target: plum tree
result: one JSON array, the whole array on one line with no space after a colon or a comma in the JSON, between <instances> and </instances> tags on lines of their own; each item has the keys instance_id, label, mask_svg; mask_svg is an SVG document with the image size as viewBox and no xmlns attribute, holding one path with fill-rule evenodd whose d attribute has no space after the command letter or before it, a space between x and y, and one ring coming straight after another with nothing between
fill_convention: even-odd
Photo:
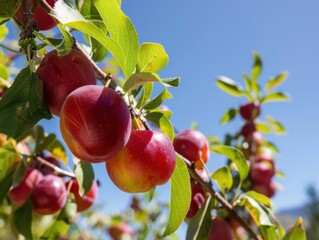
<instances>
[{"instance_id":1,"label":"plum tree","mask_svg":"<svg viewBox=\"0 0 319 240\"><path fill-rule=\"evenodd\" d=\"M141 130L136 130L131 133L130 138L126 146L116 155L106 161L106 168L110 178L117 187L126 192L135 193L142 192L146 192L151 190L158 185L166 183L171 176L174 170L176 161L174 148L170 140L166 135L159 131Z\"/></svg>"},{"instance_id":2,"label":"plum tree","mask_svg":"<svg viewBox=\"0 0 319 240\"><path fill-rule=\"evenodd\" d=\"M88 85L78 88L68 95L63 105L60 120L60 127L63 138L73 154L81 160L93 163L105 161L117 154L126 144L130 136L131 130L131 117L130 112L125 102L119 94L112 89L99 86Z\"/></svg>"},{"instance_id":3,"label":"plum tree","mask_svg":"<svg viewBox=\"0 0 319 240\"><path fill-rule=\"evenodd\" d=\"M96 85L96 76L93 68L89 61L77 50L73 49L70 53L64 56L59 56L56 50L51 51L45 55L40 64L37 70L37 73L39 77L43 82L44 99L52 114L60 116L61 109L64 102L67 96L74 90L82 86L87 85Z\"/></svg>"},{"instance_id":4,"label":"plum tree","mask_svg":"<svg viewBox=\"0 0 319 240\"><path fill-rule=\"evenodd\" d=\"M32 192L34 188L42 178L43 176L39 170L35 169L28 168L26 172L26 174L23 179L19 184L19 185L15 187L10 190L9 195L10 199L19 206L23 205L28 198Z\"/></svg>"},{"instance_id":5,"label":"plum tree","mask_svg":"<svg viewBox=\"0 0 319 240\"><path fill-rule=\"evenodd\" d=\"M70 185L70 191L74 196L75 202L77 206L77 212L82 212L86 210L91 207L94 203L97 197L98 190L98 186L96 181L93 182L92 186L88 192L83 196L82 197L79 193L79 186L78 181L74 179L75 180L68 181L66 184L66 188L69 188Z\"/></svg>"},{"instance_id":6,"label":"plum tree","mask_svg":"<svg viewBox=\"0 0 319 240\"><path fill-rule=\"evenodd\" d=\"M176 151L190 161L195 163L195 167L199 169L203 167L203 163L206 163L208 160L210 155L209 146L208 140L206 138L202 133L196 130L185 130L175 135L173 143L174 147Z\"/></svg>"},{"instance_id":7,"label":"plum tree","mask_svg":"<svg viewBox=\"0 0 319 240\"><path fill-rule=\"evenodd\" d=\"M240 106L239 111L242 118L248 121L251 121L258 117L260 114L260 103L256 101L252 102L249 102L244 104Z\"/></svg>"},{"instance_id":8,"label":"plum tree","mask_svg":"<svg viewBox=\"0 0 319 240\"><path fill-rule=\"evenodd\" d=\"M53 17L48 14L45 9L44 9L39 5L37 4L34 8L34 0L33 3L33 16L39 30L43 30L41 31L52 29L57 24ZM23 11L23 6L20 6L16 13L16 16L20 23L21 22L22 24L23 20L23 15L24 9ZM54 7L56 1L58 0L47 0L47 3L52 7Z\"/></svg>"},{"instance_id":9,"label":"plum tree","mask_svg":"<svg viewBox=\"0 0 319 240\"><path fill-rule=\"evenodd\" d=\"M61 178L51 174L42 177L40 181L36 184L33 190L31 195L31 199L33 204L33 210L38 214L42 215L46 215L53 214L62 209L66 202L67 198L67 193L66 189L65 184Z\"/></svg>"}]
</instances>

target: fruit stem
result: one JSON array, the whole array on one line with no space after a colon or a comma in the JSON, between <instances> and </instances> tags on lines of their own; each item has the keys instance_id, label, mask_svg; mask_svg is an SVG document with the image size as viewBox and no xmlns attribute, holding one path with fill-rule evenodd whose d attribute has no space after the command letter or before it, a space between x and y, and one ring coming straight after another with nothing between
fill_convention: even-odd
<instances>
[{"instance_id":1,"label":"fruit stem","mask_svg":"<svg viewBox=\"0 0 319 240\"><path fill-rule=\"evenodd\" d=\"M75 174L71 172L69 172L60 168L57 166L47 161L43 158L39 156L37 156L34 158L42 164L45 165L50 168L54 170L57 174L59 176L65 176L73 178L76 178Z\"/></svg>"},{"instance_id":2,"label":"fruit stem","mask_svg":"<svg viewBox=\"0 0 319 240\"><path fill-rule=\"evenodd\" d=\"M186 164L188 168L188 170L192 178L196 180L201 186L219 202L235 220L237 220L241 225L247 232L251 238L255 240L259 240L258 236L257 236L253 230L237 213L232 205L226 200L217 192L213 189L211 182L206 182L201 178L197 172L193 167L190 161L186 159L182 156L180 154L176 153L179 157L183 159Z\"/></svg>"}]
</instances>

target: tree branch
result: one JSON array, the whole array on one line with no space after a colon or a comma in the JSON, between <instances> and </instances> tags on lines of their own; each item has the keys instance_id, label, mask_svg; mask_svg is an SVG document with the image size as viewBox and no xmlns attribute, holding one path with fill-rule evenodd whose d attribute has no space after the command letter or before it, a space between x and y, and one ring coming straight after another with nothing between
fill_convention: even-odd
<instances>
[{"instance_id":1,"label":"tree branch","mask_svg":"<svg viewBox=\"0 0 319 240\"><path fill-rule=\"evenodd\" d=\"M65 176L73 178L76 178L75 174L71 172L69 172L60 168L57 166L47 161L43 158L39 156L37 156L34 158L42 164L52 169L56 172L58 176Z\"/></svg>"}]
</instances>

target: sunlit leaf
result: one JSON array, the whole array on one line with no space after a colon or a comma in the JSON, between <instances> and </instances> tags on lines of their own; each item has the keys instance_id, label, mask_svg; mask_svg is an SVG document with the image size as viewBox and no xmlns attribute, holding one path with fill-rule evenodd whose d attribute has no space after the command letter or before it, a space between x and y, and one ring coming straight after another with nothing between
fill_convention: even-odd
<instances>
[{"instance_id":1,"label":"sunlit leaf","mask_svg":"<svg viewBox=\"0 0 319 240\"><path fill-rule=\"evenodd\" d=\"M159 44L147 42L142 44L139 49L137 61L138 65L137 68L138 72L156 72L160 70L166 66L168 62L168 56L165 51L163 46Z\"/></svg>"},{"instance_id":2,"label":"sunlit leaf","mask_svg":"<svg viewBox=\"0 0 319 240\"><path fill-rule=\"evenodd\" d=\"M285 128L282 123L279 122L274 119L270 116L266 116L266 118L270 124L275 133L280 134L285 134L286 132Z\"/></svg>"},{"instance_id":3,"label":"sunlit leaf","mask_svg":"<svg viewBox=\"0 0 319 240\"><path fill-rule=\"evenodd\" d=\"M304 229L302 225L303 220L300 216L297 221L293 227L289 230L287 232L283 240L306 240L306 234Z\"/></svg>"},{"instance_id":4,"label":"sunlit leaf","mask_svg":"<svg viewBox=\"0 0 319 240\"><path fill-rule=\"evenodd\" d=\"M261 103L265 103L275 101L287 101L289 100L289 96L285 93L279 92L274 92L270 93L261 98L260 101Z\"/></svg>"},{"instance_id":5,"label":"sunlit leaf","mask_svg":"<svg viewBox=\"0 0 319 240\"><path fill-rule=\"evenodd\" d=\"M240 110L236 109L233 108L231 109L226 110L226 111L223 115L220 121L221 124L225 124L234 119L239 111Z\"/></svg>"},{"instance_id":6,"label":"sunlit leaf","mask_svg":"<svg viewBox=\"0 0 319 240\"><path fill-rule=\"evenodd\" d=\"M173 140L174 136L174 128L172 124L168 118L166 117L164 113L157 111L152 111L145 116L147 120L148 120L154 124L158 127L172 140Z\"/></svg>"},{"instance_id":7,"label":"sunlit leaf","mask_svg":"<svg viewBox=\"0 0 319 240\"><path fill-rule=\"evenodd\" d=\"M227 77L223 76L219 76L221 77L218 77L216 81L217 81L217 85L220 89L229 94L235 96L242 96L243 94L243 90L241 86L237 83L231 79Z\"/></svg>"},{"instance_id":8,"label":"sunlit leaf","mask_svg":"<svg viewBox=\"0 0 319 240\"><path fill-rule=\"evenodd\" d=\"M254 60L251 73L251 76L253 88L254 90L256 83L257 85L257 80L260 75L260 74L262 70L262 61L258 53L256 52L254 52L253 55L253 62Z\"/></svg>"},{"instance_id":9,"label":"sunlit leaf","mask_svg":"<svg viewBox=\"0 0 319 240\"><path fill-rule=\"evenodd\" d=\"M170 180L171 186L171 197L169 215L168 222L165 230L161 238L163 238L169 235L177 230L184 220L190 206L191 196L190 179L187 167L183 160L176 154L176 166L172 176Z\"/></svg>"},{"instance_id":10,"label":"sunlit leaf","mask_svg":"<svg viewBox=\"0 0 319 240\"><path fill-rule=\"evenodd\" d=\"M218 153L223 155L230 159L236 166L238 170L240 177L241 181L245 180L248 175L249 169L249 167L245 158L241 152L237 149L232 147L223 145L219 145L212 148L211 149L212 152Z\"/></svg>"},{"instance_id":11,"label":"sunlit leaf","mask_svg":"<svg viewBox=\"0 0 319 240\"><path fill-rule=\"evenodd\" d=\"M171 98L172 98L172 94L165 88L159 95L149 102L144 106L144 109L149 110L155 109L156 108L160 106L164 100Z\"/></svg>"},{"instance_id":12,"label":"sunlit leaf","mask_svg":"<svg viewBox=\"0 0 319 240\"><path fill-rule=\"evenodd\" d=\"M79 184L79 192L81 196L85 195L91 188L94 180L94 173L93 168L91 164L80 160L75 157L73 159L75 166L75 172L76 178Z\"/></svg>"},{"instance_id":13,"label":"sunlit leaf","mask_svg":"<svg viewBox=\"0 0 319 240\"><path fill-rule=\"evenodd\" d=\"M265 89L267 91L268 91L279 85L283 83L284 80L288 77L288 73L284 72L283 72L279 74L274 78L271 78L267 83Z\"/></svg>"},{"instance_id":14,"label":"sunlit leaf","mask_svg":"<svg viewBox=\"0 0 319 240\"><path fill-rule=\"evenodd\" d=\"M256 125L257 132L258 131L262 133L266 133L265 134L271 133L271 129L269 125L267 123L261 122L257 122Z\"/></svg>"},{"instance_id":15,"label":"sunlit leaf","mask_svg":"<svg viewBox=\"0 0 319 240\"><path fill-rule=\"evenodd\" d=\"M162 82L160 78L157 74L148 72L142 72L140 73L136 73L131 76L125 83L123 87L124 91L129 92L146 83L153 82Z\"/></svg>"},{"instance_id":16,"label":"sunlit leaf","mask_svg":"<svg viewBox=\"0 0 319 240\"><path fill-rule=\"evenodd\" d=\"M217 183L220 188L222 192L226 192L230 190L233 184L233 179L230 170L228 166L224 166L216 170L211 176L212 179Z\"/></svg>"}]
</instances>

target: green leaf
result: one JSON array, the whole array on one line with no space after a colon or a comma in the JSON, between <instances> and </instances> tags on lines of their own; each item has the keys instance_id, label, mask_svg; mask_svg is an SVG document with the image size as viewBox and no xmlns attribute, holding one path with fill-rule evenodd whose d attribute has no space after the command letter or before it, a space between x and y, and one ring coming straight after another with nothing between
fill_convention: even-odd
<instances>
[{"instance_id":1,"label":"green leaf","mask_svg":"<svg viewBox=\"0 0 319 240\"><path fill-rule=\"evenodd\" d=\"M273 208L273 205L270 199L264 195L256 192L254 191L249 191L245 193L241 196L245 196L245 195L250 197L263 204L267 207L271 209Z\"/></svg>"},{"instance_id":2,"label":"green leaf","mask_svg":"<svg viewBox=\"0 0 319 240\"><path fill-rule=\"evenodd\" d=\"M252 91L252 82L248 75L247 74L243 74L243 76L246 88L249 92Z\"/></svg>"},{"instance_id":3,"label":"green leaf","mask_svg":"<svg viewBox=\"0 0 319 240\"><path fill-rule=\"evenodd\" d=\"M202 239L206 239L209 235L211 227L211 196L206 200L205 204L196 214L190 221L188 225L186 236L186 240Z\"/></svg>"},{"instance_id":4,"label":"green leaf","mask_svg":"<svg viewBox=\"0 0 319 240\"><path fill-rule=\"evenodd\" d=\"M249 171L249 167L245 158L241 152L237 149L232 147L223 145L219 145L212 148L211 147L211 151L216 153L221 154L229 158L236 166L238 170L240 176L240 180L242 181L246 179L248 175Z\"/></svg>"},{"instance_id":5,"label":"green leaf","mask_svg":"<svg viewBox=\"0 0 319 240\"><path fill-rule=\"evenodd\" d=\"M178 77L173 77L171 78L163 78L162 80L162 84L163 82L164 86L169 87L178 87L180 83L180 78Z\"/></svg>"},{"instance_id":6,"label":"green leaf","mask_svg":"<svg viewBox=\"0 0 319 240\"><path fill-rule=\"evenodd\" d=\"M0 101L0 132L4 133L14 138L19 137L22 133L28 129L33 127L38 121L44 118L51 119L52 117L47 108L43 100L43 85L42 81L38 78L36 74L31 72L29 67L22 70L17 76L13 84L6 92Z\"/></svg>"},{"instance_id":7,"label":"green leaf","mask_svg":"<svg viewBox=\"0 0 319 240\"><path fill-rule=\"evenodd\" d=\"M13 217L15 226L18 232L28 239L32 239L31 224L32 226L32 204L31 199L28 199L23 206L22 206L15 211Z\"/></svg>"},{"instance_id":8,"label":"green leaf","mask_svg":"<svg viewBox=\"0 0 319 240\"><path fill-rule=\"evenodd\" d=\"M264 140L263 142L263 146L267 147L268 148L273 152L276 154L279 154L279 151L275 144L271 142L267 141Z\"/></svg>"},{"instance_id":9,"label":"green leaf","mask_svg":"<svg viewBox=\"0 0 319 240\"><path fill-rule=\"evenodd\" d=\"M93 6L92 0L76 0L76 4L77 8L86 19L91 19L102 20L101 15L100 17L99 13L94 5Z\"/></svg>"},{"instance_id":10,"label":"green leaf","mask_svg":"<svg viewBox=\"0 0 319 240\"><path fill-rule=\"evenodd\" d=\"M152 111L145 116L147 120L151 121L154 124L158 127L172 140L174 139L174 128L170 121L165 115L164 113L157 111Z\"/></svg>"},{"instance_id":11,"label":"green leaf","mask_svg":"<svg viewBox=\"0 0 319 240\"><path fill-rule=\"evenodd\" d=\"M51 46L57 47L56 48L62 44L63 40L61 39L59 39L47 37L43 34L40 32L33 32L34 35L41 41L46 45Z\"/></svg>"},{"instance_id":12,"label":"green leaf","mask_svg":"<svg viewBox=\"0 0 319 240\"><path fill-rule=\"evenodd\" d=\"M245 194L242 194L236 202L236 205L243 207L244 207L251 216L255 222L257 226L276 226L277 222L276 224L274 217L269 213L271 213L270 209L268 212L266 207L260 202L259 202L250 196Z\"/></svg>"},{"instance_id":13,"label":"green leaf","mask_svg":"<svg viewBox=\"0 0 319 240\"><path fill-rule=\"evenodd\" d=\"M220 121L221 124L225 124L234 119L238 113L239 111L236 107L236 109L233 108L231 109L226 110L226 111L223 115Z\"/></svg>"},{"instance_id":14,"label":"green leaf","mask_svg":"<svg viewBox=\"0 0 319 240\"><path fill-rule=\"evenodd\" d=\"M137 66L137 71L140 72L152 72L154 73L160 70L166 66L168 62L168 56L165 51L164 48L161 44L153 43L146 42L141 45L139 49L137 60L138 65Z\"/></svg>"},{"instance_id":15,"label":"green leaf","mask_svg":"<svg viewBox=\"0 0 319 240\"><path fill-rule=\"evenodd\" d=\"M130 20L121 10L116 0L95 0L94 5L104 21L93 20L91 21L84 18L77 10L70 7L63 1L58 1L55 5L55 9L50 13L63 24L76 29L94 38L104 46L116 59L119 62L124 74L126 78L129 78L135 69L137 63L138 41L136 32ZM110 37L106 35L109 33ZM106 30L107 26L108 33Z\"/></svg>"},{"instance_id":16,"label":"green leaf","mask_svg":"<svg viewBox=\"0 0 319 240\"><path fill-rule=\"evenodd\" d=\"M44 233L41 237L41 239L58 239L59 237L60 236L66 233L70 227L70 225L64 221L62 220L55 220L51 225Z\"/></svg>"},{"instance_id":17,"label":"green leaf","mask_svg":"<svg viewBox=\"0 0 319 240\"><path fill-rule=\"evenodd\" d=\"M151 101L147 103L144 107L144 109L149 110L155 109L156 108L160 106L164 100L172 98L172 94L165 88L160 94Z\"/></svg>"},{"instance_id":18,"label":"green leaf","mask_svg":"<svg viewBox=\"0 0 319 240\"><path fill-rule=\"evenodd\" d=\"M138 109L142 108L143 105L148 101L149 101L150 98L152 94L153 90L153 84L151 81L150 83L146 83L143 85L143 89L142 93L139 98L136 106Z\"/></svg>"},{"instance_id":19,"label":"green leaf","mask_svg":"<svg viewBox=\"0 0 319 240\"><path fill-rule=\"evenodd\" d=\"M254 62L252 67L251 76L253 88L254 90L254 85L258 84L257 83L257 80L260 75L260 74L262 70L262 61L258 53L256 52L254 52L253 55L253 60Z\"/></svg>"},{"instance_id":20,"label":"green leaf","mask_svg":"<svg viewBox=\"0 0 319 240\"><path fill-rule=\"evenodd\" d=\"M56 141L56 135L52 133L44 137L41 141L37 142L36 151L38 153L44 150L54 142Z\"/></svg>"},{"instance_id":21,"label":"green leaf","mask_svg":"<svg viewBox=\"0 0 319 240\"><path fill-rule=\"evenodd\" d=\"M101 44L96 40L95 39L90 37L91 41L91 49L92 57L93 61L98 62L102 62L105 57L107 53L107 49Z\"/></svg>"},{"instance_id":22,"label":"green leaf","mask_svg":"<svg viewBox=\"0 0 319 240\"><path fill-rule=\"evenodd\" d=\"M0 180L0 187L1 185L0 192L0 204L2 204L2 203L10 189L12 185L13 179L14 169L12 169L1 179Z\"/></svg>"},{"instance_id":23,"label":"green leaf","mask_svg":"<svg viewBox=\"0 0 319 240\"><path fill-rule=\"evenodd\" d=\"M278 92L272 92L274 93L270 93L261 98L260 101L261 103L265 103L275 101L288 101L290 99L288 95L286 93Z\"/></svg>"},{"instance_id":24,"label":"green leaf","mask_svg":"<svg viewBox=\"0 0 319 240\"><path fill-rule=\"evenodd\" d=\"M64 56L70 53L74 44L74 39L67 29L66 28L66 27L61 24L58 24L58 27L63 37L63 41L61 43L57 48L58 57L59 56Z\"/></svg>"},{"instance_id":25,"label":"green leaf","mask_svg":"<svg viewBox=\"0 0 319 240\"><path fill-rule=\"evenodd\" d=\"M94 180L94 172L91 164L80 160L78 158L74 157L73 159L75 166L75 172L76 178L78 182L79 186L79 192L81 196L85 195L91 188Z\"/></svg>"},{"instance_id":26,"label":"green leaf","mask_svg":"<svg viewBox=\"0 0 319 240\"><path fill-rule=\"evenodd\" d=\"M187 167L183 160L176 154L176 164L175 169L172 176L170 180L171 186L171 197L169 215L168 222L165 230L161 238L163 238L171 234L177 230L184 220L190 206L191 196L190 179Z\"/></svg>"},{"instance_id":27,"label":"green leaf","mask_svg":"<svg viewBox=\"0 0 319 240\"><path fill-rule=\"evenodd\" d=\"M285 134L286 132L285 127L279 122L275 120L270 116L266 116L267 121L269 122L275 133L280 134Z\"/></svg>"},{"instance_id":28,"label":"green leaf","mask_svg":"<svg viewBox=\"0 0 319 240\"><path fill-rule=\"evenodd\" d=\"M26 170L27 170L25 163L22 161L20 161L15 168L15 171L14 172L12 186L14 187L18 186L20 183L24 178L26 174Z\"/></svg>"},{"instance_id":29,"label":"green leaf","mask_svg":"<svg viewBox=\"0 0 319 240\"><path fill-rule=\"evenodd\" d=\"M5 20L3 19L9 18L13 15L21 3L21 0L1 0L0 17L1 22Z\"/></svg>"},{"instance_id":30,"label":"green leaf","mask_svg":"<svg viewBox=\"0 0 319 240\"><path fill-rule=\"evenodd\" d=\"M271 133L271 129L269 125L266 123L262 122L258 122L257 124L256 122L256 127L257 131L262 132L260 133L264 133L266 134Z\"/></svg>"},{"instance_id":31,"label":"green leaf","mask_svg":"<svg viewBox=\"0 0 319 240\"><path fill-rule=\"evenodd\" d=\"M287 232L283 240L306 240L306 234L304 229L302 225L302 222L303 220L300 216L297 221L293 227L289 230Z\"/></svg>"},{"instance_id":32,"label":"green leaf","mask_svg":"<svg viewBox=\"0 0 319 240\"><path fill-rule=\"evenodd\" d=\"M230 170L228 166L224 166L216 170L211 176L211 177L218 185L222 192L226 193L227 192L230 190L233 184L233 179Z\"/></svg>"},{"instance_id":33,"label":"green leaf","mask_svg":"<svg viewBox=\"0 0 319 240\"><path fill-rule=\"evenodd\" d=\"M281 239L278 235L277 230L276 232L276 227L272 226L259 226L259 229L263 237L263 239L264 239L280 240Z\"/></svg>"},{"instance_id":34,"label":"green leaf","mask_svg":"<svg viewBox=\"0 0 319 240\"><path fill-rule=\"evenodd\" d=\"M243 96L243 90L241 86L237 83L231 79L224 76L219 76L221 77L218 77L216 81L217 81L217 85L220 89L229 94L235 96Z\"/></svg>"},{"instance_id":35,"label":"green leaf","mask_svg":"<svg viewBox=\"0 0 319 240\"><path fill-rule=\"evenodd\" d=\"M9 173L12 168L16 163L17 159L20 157L18 153L16 152L15 147L12 143L9 143L3 147L0 148L0 157L1 161L0 168L0 181ZM1 184L0 184L1 187L3 185Z\"/></svg>"},{"instance_id":36,"label":"green leaf","mask_svg":"<svg viewBox=\"0 0 319 240\"><path fill-rule=\"evenodd\" d=\"M160 78L157 74L148 72L142 72L140 73L136 73L130 76L130 77L125 83L123 87L123 90L128 93L140 86L150 82L162 82Z\"/></svg>"},{"instance_id":37,"label":"green leaf","mask_svg":"<svg viewBox=\"0 0 319 240\"><path fill-rule=\"evenodd\" d=\"M265 90L268 91L279 85L283 83L284 80L288 77L288 73L284 72L281 73L274 78L272 78L268 81L266 85Z\"/></svg>"},{"instance_id":38,"label":"green leaf","mask_svg":"<svg viewBox=\"0 0 319 240\"><path fill-rule=\"evenodd\" d=\"M66 222L66 223L70 223L75 220L74 219L77 213L77 204L73 201L72 201L70 197L67 200L67 201L63 208L60 212L58 218L58 220L62 220Z\"/></svg>"}]
</instances>

